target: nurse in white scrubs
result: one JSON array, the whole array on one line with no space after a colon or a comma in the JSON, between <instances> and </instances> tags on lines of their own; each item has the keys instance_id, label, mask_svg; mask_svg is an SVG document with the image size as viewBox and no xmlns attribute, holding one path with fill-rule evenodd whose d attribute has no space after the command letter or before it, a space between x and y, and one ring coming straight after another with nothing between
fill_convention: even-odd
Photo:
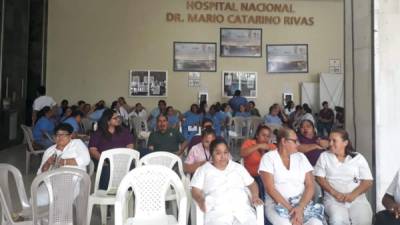
<instances>
[{"instance_id":1,"label":"nurse in white scrubs","mask_svg":"<svg viewBox=\"0 0 400 225\"><path fill-rule=\"evenodd\" d=\"M296 133L292 130L287 128L281 128L278 132L277 138L278 144L278 150L265 153L262 158L259 168L259 173L261 177L267 194L265 201L265 212L268 219L273 225L322 225L324 218L324 210L322 205L312 203L312 199L314 192L314 178L312 172L313 168L304 154L296 151L299 144Z\"/></svg>"},{"instance_id":2,"label":"nurse in white scrubs","mask_svg":"<svg viewBox=\"0 0 400 225\"><path fill-rule=\"evenodd\" d=\"M252 225L257 224L255 211L252 205L256 205L263 204L263 201L259 198L257 185L254 180L243 166L231 160L229 150L225 141L217 139L212 142L210 146L210 153L212 158L212 162L207 162L196 170L191 181L192 197L203 212L205 212L205 225ZM247 188L250 192L250 198L248 194Z\"/></svg>"},{"instance_id":3,"label":"nurse in white scrubs","mask_svg":"<svg viewBox=\"0 0 400 225\"><path fill-rule=\"evenodd\" d=\"M373 183L373 178L370 169L366 160L360 153L356 153L352 146L347 131L340 129L331 131L329 138L330 144L330 150L321 154L314 169L314 174L317 180L324 192L324 204L330 225L371 225L372 221L372 210L365 194Z\"/></svg>"}]
</instances>

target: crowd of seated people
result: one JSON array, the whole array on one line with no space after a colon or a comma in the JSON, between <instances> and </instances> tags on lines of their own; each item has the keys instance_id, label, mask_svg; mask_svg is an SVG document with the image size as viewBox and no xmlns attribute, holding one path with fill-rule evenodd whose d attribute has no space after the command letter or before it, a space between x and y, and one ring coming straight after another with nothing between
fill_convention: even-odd
<instances>
[{"instance_id":1,"label":"crowd of seated people","mask_svg":"<svg viewBox=\"0 0 400 225\"><path fill-rule=\"evenodd\" d=\"M254 215L250 206L264 203L266 223L281 224L343 224L363 225L372 224L373 215L371 207L365 195L373 183L373 178L366 159L354 150L347 132L342 129L335 129L335 117L325 101L320 112L314 117L309 105L296 105L292 101L285 107L275 104L271 105L268 114L264 116L264 123L257 127L254 137L244 140L240 148L240 155L243 160L243 166L233 161L224 131L232 117L261 117L261 113L255 106L254 102L244 102L239 93L231 103L212 103L209 108L207 102L191 105L189 110L182 114L172 106L168 106L166 100L160 100L157 107L148 113L140 102L131 107L122 97L115 100L109 109L102 99L93 106L81 100L75 105L69 105L67 100L63 100L61 106L57 107L52 103L35 111L35 122L33 128L34 141L48 150L43 157L39 173L48 170L54 163L55 152L60 155L64 149L71 152L71 157L65 153L58 163L82 167L87 166L87 158L85 154L75 155L74 150L86 151L96 164L102 152L116 147L134 148L135 139L131 130L122 122L136 116L148 122L150 135L145 148L147 154L156 151L167 151L181 156L184 163L184 172L193 175L191 185L193 198L206 215L205 224L254 224ZM375 224L397 224L400 213L400 203L398 191L400 187L397 174L382 200L386 210L377 214ZM97 123L97 130L91 132L88 146L75 140L82 131L81 122L84 118ZM106 190L110 173L109 169L103 168L99 187ZM316 183L321 187L323 193L321 202L312 202ZM268 126L275 124L282 126L279 130L273 130ZM250 190L250 203L246 192L242 191L247 188ZM46 134L55 137L55 143L48 139ZM322 132L318 132L318 128L323 128ZM75 145L80 147L70 150ZM79 159L84 156L84 160Z\"/></svg>"}]
</instances>

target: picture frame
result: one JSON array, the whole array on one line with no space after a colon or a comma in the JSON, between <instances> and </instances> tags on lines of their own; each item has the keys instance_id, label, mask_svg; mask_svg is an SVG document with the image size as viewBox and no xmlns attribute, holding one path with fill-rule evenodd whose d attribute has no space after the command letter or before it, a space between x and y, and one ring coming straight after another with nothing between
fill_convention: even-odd
<instances>
[{"instance_id":1,"label":"picture frame","mask_svg":"<svg viewBox=\"0 0 400 225\"><path fill-rule=\"evenodd\" d=\"M266 64L268 73L308 73L309 69L308 54L308 44L267 44L266 47L267 60Z\"/></svg>"},{"instance_id":2,"label":"picture frame","mask_svg":"<svg viewBox=\"0 0 400 225\"><path fill-rule=\"evenodd\" d=\"M167 97L167 84L168 72L163 70L129 70L129 77L130 80L129 85L129 97Z\"/></svg>"},{"instance_id":3,"label":"picture frame","mask_svg":"<svg viewBox=\"0 0 400 225\"><path fill-rule=\"evenodd\" d=\"M220 57L253 57L258 58L262 57L262 29L258 28L220 28Z\"/></svg>"},{"instance_id":4,"label":"picture frame","mask_svg":"<svg viewBox=\"0 0 400 225\"><path fill-rule=\"evenodd\" d=\"M293 93L285 92L282 95L282 103L284 107L286 106L289 101L294 101L294 95Z\"/></svg>"},{"instance_id":5,"label":"picture frame","mask_svg":"<svg viewBox=\"0 0 400 225\"><path fill-rule=\"evenodd\" d=\"M208 42L174 42L173 51L173 67L176 72L182 71L191 72L216 72L217 68L217 58L216 51L217 47L216 43Z\"/></svg>"},{"instance_id":6,"label":"picture frame","mask_svg":"<svg viewBox=\"0 0 400 225\"><path fill-rule=\"evenodd\" d=\"M241 91L241 96L248 98L256 98L257 96L257 72L241 71L223 71L222 74L222 91L223 89L222 96L224 98L228 98L233 97L234 93L237 89Z\"/></svg>"}]
</instances>

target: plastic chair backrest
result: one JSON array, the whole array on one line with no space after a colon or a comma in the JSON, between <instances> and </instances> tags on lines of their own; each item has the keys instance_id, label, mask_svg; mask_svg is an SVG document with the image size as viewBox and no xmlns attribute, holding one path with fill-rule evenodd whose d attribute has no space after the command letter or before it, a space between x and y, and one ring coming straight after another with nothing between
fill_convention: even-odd
<instances>
[{"instance_id":1,"label":"plastic chair backrest","mask_svg":"<svg viewBox=\"0 0 400 225\"><path fill-rule=\"evenodd\" d=\"M133 126L136 137L139 137L141 131L148 131L148 126L146 121L141 117L137 116L132 118Z\"/></svg>"},{"instance_id":2,"label":"plastic chair backrest","mask_svg":"<svg viewBox=\"0 0 400 225\"><path fill-rule=\"evenodd\" d=\"M128 148L116 148L101 152L100 159L98 165L95 181L95 192L99 190L99 186L101 171L103 167L106 158L109 162L110 170L110 178L107 190L106 189L107 194L115 194L121 181L125 175L129 172L133 161L136 168L139 164L140 153L136 150Z\"/></svg>"},{"instance_id":3,"label":"plastic chair backrest","mask_svg":"<svg viewBox=\"0 0 400 225\"><path fill-rule=\"evenodd\" d=\"M247 129L247 125L246 118L242 117L233 117L230 122L230 126L233 131L237 134L237 137L243 137L247 134L246 127Z\"/></svg>"},{"instance_id":4,"label":"plastic chair backrest","mask_svg":"<svg viewBox=\"0 0 400 225\"><path fill-rule=\"evenodd\" d=\"M160 165L150 165L138 168L131 171L122 180L117 192L115 206L115 225L120 225L124 224L128 218L128 210L127 203L129 198L128 194L130 193L135 195L134 201L135 211L134 215L135 219L150 221L152 219L159 218L166 215L165 196L172 186L177 195L178 209L178 224L186 224L186 217L187 199L183 184L175 172Z\"/></svg>"},{"instance_id":5,"label":"plastic chair backrest","mask_svg":"<svg viewBox=\"0 0 400 225\"><path fill-rule=\"evenodd\" d=\"M169 152L161 151L157 151L159 152L155 152L148 154L141 158L139 162L141 166L148 165L159 165L164 166L170 169L173 169L176 165L178 170L178 175L182 180L186 179L186 177L183 171L183 167L181 158L174 154Z\"/></svg>"},{"instance_id":6,"label":"plastic chair backrest","mask_svg":"<svg viewBox=\"0 0 400 225\"><path fill-rule=\"evenodd\" d=\"M91 158L89 165L87 167L87 171L90 177L91 177L94 173L95 166L93 161Z\"/></svg>"},{"instance_id":7,"label":"plastic chair backrest","mask_svg":"<svg viewBox=\"0 0 400 225\"><path fill-rule=\"evenodd\" d=\"M20 125L22 130L23 130L24 138L26 142L28 151L32 152L34 151L33 144L33 139L32 128L22 124Z\"/></svg>"},{"instance_id":8,"label":"plastic chair backrest","mask_svg":"<svg viewBox=\"0 0 400 225\"><path fill-rule=\"evenodd\" d=\"M42 220L48 219L48 224L67 225L75 224L76 225L86 225L88 201L90 190L90 176L84 171L76 168L66 167L61 168L39 174L33 181L31 187L32 205L33 221L35 225L39 225ZM37 202L38 190L41 185L45 186L44 190L47 190L49 201L49 213L45 216L49 218L39 217L39 210Z\"/></svg>"},{"instance_id":9,"label":"plastic chair backrest","mask_svg":"<svg viewBox=\"0 0 400 225\"><path fill-rule=\"evenodd\" d=\"M84 133L88 133L91 129L92 130L93 121L92 121L88 118L82 118L81 120L81 124L83 128L84 132Z\"/></svg>"},{"instance_id":10,"label":"plastic chair backrest","mask_svg":"<svg viewBox=\"0 0 400 225\"><path fill-rule=\"evenodd\" d=\"M10 183L9 182L10 174L13 179L17 189L19 201L22 208L29 208L30 204L27 198L24 184L22 176L19 170L15 167L13 165L0 163L0 188L3 193L2 194L2 200L7 207L5 208L10 211L8 212L13 212L17 209L14 207L16 207L15 203L13 204L16 201L11 197L11 193L10 191L15 187L10 187ZM15 190L11 191L15 192Z\"/></svg>"},{"instance_id":11,"label":"plastic chair backrest","mask_svg":"<svg viewBox=\"0 0 400 225\"><path fill-rule=\"evenodd\" d=\"M248 122L247 137L250 138L254 137L255 135L255 133L258 127L263 123L263 119L260 117L253 116L248 118Z\"/></svg>"}]
</instances>

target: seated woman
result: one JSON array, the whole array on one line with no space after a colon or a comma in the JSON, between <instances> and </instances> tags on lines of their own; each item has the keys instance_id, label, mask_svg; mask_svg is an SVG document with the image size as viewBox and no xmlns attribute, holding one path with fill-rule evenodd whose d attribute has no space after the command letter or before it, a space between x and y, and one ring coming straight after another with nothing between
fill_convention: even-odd
<instances>
[{"instance_id":1,"label":"seated woman","mask_svg":"<svg viewBox=\"0 0 400 225\"><path fill-rule=\"evenodd\" d=\"M55 124L54 123L51 119L53 115L53 111L49 106L45 106L37 113L37 117L38 119L35 124L33 128L33 139L35 143L36 144L37 144L42 148L46 148L46 149L54 144L52 140L51 140L47 137L46 133L51 136L53 135L54 131Z\"/></svg>"},{"instance_id":2,"label":"seated woman","mask_svg":"<svg viewBox=\"0 0 400 225\"><path fill-rule=\"evenodd\" d=\"M85 171L90 162L90 158L88 149L82 141L78 139L72 139L73 128L70 124L62 123L55 127L54 131L56 144L50 147L45 151L37 174L53 169L64 166L74 167ZM48 204L48 199L46 187L42 186L44 187L39 189L38 198L38 205L44 205Z\"/></svg>"},{"instance_id":3,"label":"seated woman","mask_svg":"<svg viewBox=\"0 0 400 225\"><path fill-rule=\"evenodd\" d=\"M239 111L235 113L235 117L249 117L251 116L250 112L246 111L246 105L243 105L243 104L239 106Z\"/></svg>"},{"instance_id":4,"label":"seated woman","mask_svg":"<svg viewBox=\"0 0 400 225\"><path fill-rule=\"evenodd\" d=\"M396 174L390 185L387 190L382 200L382 203L385 208L385 210L381 211L376 214L375 219L374 225L400 225L400 183L399 181L400 169Z\"/></svg>"},{"instance_id":5,"label":"seated woman","mask_svg":"<svg viewBox=\"0 0 400 225\"><path fill-rule=\"evenodd\" d=\"M324 191L324 204L329 220L329 224L334 225L352 224L353 225L369 225L372 221L372 210L365 194L372 185L373 178L367 162L365 158L360 153L356 153L353 148L349 139L348 133L344 130L332 130L329 137L331 143L330 150L322 153L317 162L314 173L317 181Z\"/></svg>"},{"instance_id":6,"label":"seated woman","mask_svg":"<svg viewBox=\"0 0 400 225\"><path fill-rule=\"evenodd\" d=\"M242 145L240 151L240 155L244 160L244 166L257 183L260 190L265 190L263 185L262 181L258 173L258 169L260 164L261 159L264 153L277 148L274 144L270 144L270 140L272 133L271 129L265 125L260 125L257 129L254 138L245 140ZM265 191L260 191L260 194L261 199L265 198Z\"/></svg>"},{"instance_id":7,"label":"seated woman","mask_svg":"<svg viewBox=\"0 0 400 225\"><path fill-rule=\"evenodd\" d=\"M96 166L100 157L100 156L103 151L115 148L129 148L133 149L134 146L133 137L127 128L122 126L120 117L117 112L110 109L105 109L98 123L98 128L91 136L89 142L89 149L91 157L93 158ZM110 173L110 169L108 164L104 164L100 178L99 189L107 189L109 180Z\"/></svg>"},{"instance_id":8,"label":"seated woman","mask_svg":"<svg viewBox=\"0 0 400 225\"><path fill-rule=\"evenodd\" d=\"M300 144L298 147L298 151L304 153L310 162L312 166L316 166L315 165L321 153L328 149L329 145L329 141L327 140L322 139L318 137L317 136L313 122L310 120L304 120L300 122L300 126L299 130L298 137Z\"/></svg>"},{"instance_id":9,"label":"seated woman","mask_svg":"<svg viewBox=\"0 0 400 225\"><path fill-rule=\"evenodd\" d=\"M314 178L312 174L313 169L306 157L301 153L297 152L298 140L295 132L288 128L281 128L277 133L278 151L270 151L264 154L260 163L259 172L261 177L267 194L265 201L265 213L269 221L275 225L322 225L324 210L322 205L318 204L313 204L311 200L314 193Z\"/></svg>"},{"instance_id":10,"label":"seated woman","mask_svg":"<svg viewBox=\"0 0 400 225\"><path fill-rule=\"evenodd\" d=\"M252 116L261 117L261 116L258 109L257 109L254 101L249 101L248 106L249 111L251 115Z\"/></svg>"},{"instance_id":11,"label":"seated woman","mask_svg":"<svg viewBox=\"0 0 400 225\"><path fill-rule=\"evenodd\" d=\"M213 224L217 225L228 224L252 225L256 224L256 217L255 212L251 205L258 205L264 203L258 196L258 189L254 180L246 170L238 163L229 160L229 149L225 141L221 140L214 140L210 146L211 162L207 162L197 169L191 181L192 195L198 206L205 214L205 224L209 225ZM251 202L249 202L249 197L246 191L247 187L251 193Z\"/></svg>"},{"instance_id":12,"label":"seated woman","mask_svg":"<svg viewBox=\"0 0 400 225\"><path fill-rule=\"evenodd\" d=\"M267 124L273 124L282 125L283 123L279 115L278 115L280 112L280 106L277 104L273 104L269 109L269 114L264 117L264 122Z\"/></svg>"},{"instance_id":13,"label":"seated woman","mask_svg":"<svg viewBox=\"0 0 400 225\"><path fill-rule=\"evenodd\" d=\"M202 131L201 138L202 136L202 138L201 142L195 145L191 148L185 161L183 167L184 172L192 174L196 171L197 168L201 166L205 163L211 160L210 151L209 152L210 143L216 139L216 135L214 130L211 128L207 128Z\"/></svg>"},{"instance_id":14,"label":"seated woman","mask_svg":"<svg viewBox=\"0 0 400 225\"><path fill-rule=\"evenodd\" d=\"M189 111L188 111L183 114L182 123L182 133L186 140L190 141L194 135L195 136L198 133L199 127L203 118L203 116L197 112L200 110L197 104L192 104Z\"/></svg>"},{"instance_id":15,"label":"seated woman","mask_svg":"<svg viewBox=\"0 0 400 225\"><path fill-rule=\"evenodd\" d=\"M176 116L176 112L172 106L168 106L166 110L168 119L168 126L171 128L175 129L179 129L179 119L177 115Z\"/></svg>"}]
</instances>

